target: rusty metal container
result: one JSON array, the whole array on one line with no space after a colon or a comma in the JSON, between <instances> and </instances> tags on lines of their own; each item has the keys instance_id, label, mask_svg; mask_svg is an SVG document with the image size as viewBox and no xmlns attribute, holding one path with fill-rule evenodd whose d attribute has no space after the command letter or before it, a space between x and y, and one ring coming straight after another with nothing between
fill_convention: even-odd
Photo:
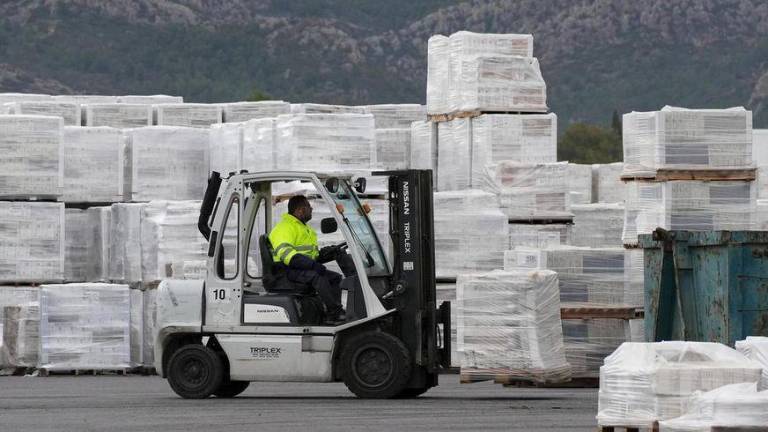
<instances>
[{"instance_id":1,"label":"rusty metal container","mask_svg":"<svg viewBox=\"0 0 768 432\"><path fill-rule=\"evenodd\" d=\"M658 228L653 234L639 235L639 247L644 248L645 304L645 332L647 341L677 340L718 342L733 346L735 342L751 335L768 336L768 231L666 231Z\"/></svg>"}]
</instances>

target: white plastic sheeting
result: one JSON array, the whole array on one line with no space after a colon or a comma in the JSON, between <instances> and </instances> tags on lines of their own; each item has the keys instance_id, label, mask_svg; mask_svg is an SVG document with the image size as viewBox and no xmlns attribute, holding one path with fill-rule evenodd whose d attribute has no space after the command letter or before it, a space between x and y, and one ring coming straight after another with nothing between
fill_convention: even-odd
<instances>
[{"instance_id":1,"label":"white plastic sheeting","mask_svg":"<svg viewBox=\"0 0 768 432\"><path fill-rule=\"evenodd\" d=\"M763 367L763 371L759 386L759 390L768 390L768 337L754 336L748 336L745 340L737 341L735 345L736 350L742 353L748 358L757 362Z\"/></svg>"},{"instance_id":2,"label":"white plastic sheeting","mask_svg":"<svg viewBox=\"0 0 768 432\"><path fill-rule=\"evenodd\" d=\"M120 129L105 127L65 127L63 131L63 154L64 182L63 197L66 202L118 202L124 199L124 165L127 139Z\"/></svg>"},{"instance_id":3,"label":"white plastic sheeting","mask_svg":"<svg viewBox=\"0 0 768 432\"><path fill-rule=\"evenodd\" d=\"M510 373L533 381L551 381L568 380L570 376L570 367L566 361L563 346L556 273L549 271L518 272L494 271L488 273L459 275L456 286L457 304L457 342L462 374Z\"/></svg>"},{"instance_id":4,"label":"white plastic sheeting","mask_svg":"<svg viewBox=\"0 0 768 432\"><path fill-rule=\"evenodd\" d=\"M631 340L631 336L628 321L616 319L590 319L588 320L563 320L563 336L567 361L571 364L574 376L581 377L597 378L604 359L616 350L623 343Z\"/></svg>"},{"instance_id":5,"label":"white plastic sheeting","mask_svg":"<svg viewBox=\"0 0 768 432\"><path fill-rule=\"evenodd\" d=\"M39 321L40 288L28 286L0 286L0 367L17 367L36 366L37 362L38 339L39 331L32 321L18 322L17 316L22 316L27 319ZM16 323L17 327L6 332L5 327L5 314L6 308L13 308L20 307L24 309L18 311L18 315L8 318L11 322ZM5 333L9 334L9 338L6 343ZM7 342L9 346L5 347Z\"/></svg>"},{"instance_id":6,"label":"white plastic sheeting","mask_svg":"<svg viewBox=\"0 0 768 432\"><path fill-rule=\"evenodd\" d=\"M588 204L572 205L571 210L574 215L573 223L573 245L588 247L620 247L622 243L622 236L625 210L623 204L613 203L615 204Z\"/></svg>"},{"instance_id":7,"label":"white plastic sheeting","mask_svg":"<svg viewBox=\"0 0 768 432\"><path fill-rule=\"evenodd\" d=\"M393 128L389 129L375 129L375 150L376 154L375 158L378 169L389 170L407 169L409 162L411 153L410 149L411 143L411 128Z\"/></svg>"},{"instance_id":8,"label":"white plastic sheeting","mask_svg":"<svg viewBox=\"0 0 768 432\"><path fill-rule=\"evenodd\" d=\"M203 128L207 128L211 126L222 122L222 107L215 104L198 104L182 103L180 104L160 104L153 107L156 112L157 118L157 125L164 126L177 126Z\"/></svg>"},{"instance_id":9,"label":"white plastic sheeting","mask_svg":"<svg viewBox=\"0 0 768 432\"><path fill-rule=\"evenodd\" d=\"M503 161L497 164L486 166L482 189L499 194L501 206L510 219L549 218L568 218L573 216L570 210L570 198L568 172L568 162L563 162L544 164L527 164L508 161Z\"/></svg>"},{"instance_id":10,"label":"white plastic sheeting","mask_svg":"<svg viewBox=\"0 0 768 432\"><path fill-rule=\"evenodd\" d=\"M441 114L449 112L448 100L451 80L450 73L450 41L448 37L441 35L434 35L428 39L426 100L428 114Z\"/></svg>"},{"instance_id":11,"label":"white plastic sheeting","mask_svg":"<svg viewBox=\"0 0 768 432\"><path fill-rule=\"evenodd\" d=\"M156 199L185 200L201 199L206 189L209 167L209 131L196 128L158 126L130 130L130 168L131 172L130 183L131 201L147 201Z\"/></svg>"},{"instance_id":12,"label":"white plastic sheeting","mask_svg":"<svg viewBox=\"0 0 768 432\"><path fill-rule=\"evenodd\" d=\"M56 95L52 97L53 101L80 104L101 104L105 103L109 104L118 103L119 96L99 95Z\"/></svg>"},{"instance_id":13,"label":"white plastic sheeting","mask_svg":"<svg viewBox=\"0 0 768 432\"><path fill-rule=\"evenodd\" d=\"M154 345L156 325L156 299L157 289L151 289L141 290L139 289L130 289L130 356L132 366L143 367L154 367Z\"/></svg>"},{"instance_id":14,"label":"white plastic sheeting","mask_svg":"<svg viewBox=\"0 0 768 432\"><path fill-rule=\"evenodd\" d=\"M63 280L65 247L64 221L65 217L63 203L38 202L0 202L0 263L0 282L26 283L57 282Z\"/></svg>"},{"instance_id":15,"label":"white plastic sheeting","mask_svg":"<svg viewBox=\"0 0 768 432\"><path fill-rule=\"evenodd\" d=\"M426 120L426 106L417 104L382 104L378 105L369 105L365 107L365 112L374 115L375 128L380 129L396 129L409 128L412 122Z\"/></svg>"},{"instance_id":16,"label":"white plastic sheeting","mask_svg":"<svg viewBox=\"0 0 768 432\"><path fill-rule=\"evenodd\" d=\"M375 164L373 115L368 114L295 114L278 116L277 121L277 168L317 171L332 171L362 169L371 169Z\"/></svg>"},{"instance_id":17,"label":"white plastic sheeting","mask_svg":"<svg viewBox=\"0 0 768 432\"><path fill-rule=\"evenodd\" d=\"M237 102L220 104L223 110L223 121L228 123L239 122L243 122L254 119L271 118L284 114L290 114L291 110L290 103L282 101L257 101L255 102Z\"/></svg>"},{"instance_id":18,"label":"white plastic sheeting","mask_svg":"<svg viewBox=\"0 0 768 432\"><path fill-rule=\"evenodd\" d=\"M303 103L299 104L290 104L290 113L295 114L366 114L366 107L362 106L328 105L330 104Z\"/></svg>"},{"instance_id":19,"label":"white plastic sheeting","mask_svg":"<svg viewBox=\"0 0 768 432\"><path fill-rule=\"evenodd\" d=\"M0 115L0 197L6 198L47 197L55 197L61 195L63 184L62 139L63 120L58 117L42 116Z\"/></svg>"},{"instance_id":20,"label":"white plastic sheeting","mask_svg":"<svg viewBox=\"0 0 768 432\"><path fill-rule=\"evenodd\" d=\"M110 280L126 283L142 282L142 264L141 225L142 210L147 204L138 204L118 203L111 206L110 217L109 241L107 274Z\"/></svg>"},{"instance_id":21,"label":"white plastic sheeting","mask_svg":"<svg viewBox=\"0 0 768 432\"><path fill-rule=\"evenodd\" d=\"M88 243L86 267L86 280L91 281L109 281L110 245L111 222L112 208L106 207L92 207L87 210L89 231L87 235L88 239Z\"/></svg>"},{"instance_id":22,"label":"white plastic sheeting","mask_svg":"<svg viewBox=\"0 0 768 432\"><path fill-rule=\"evenodd\" d=\"M71 208L65 209L65 268L65 281L70 282L82 282L87 280L88 252L90 246L89 241L89 235L91 230L89 224L89 218L86 210Z\"/></svg>"},{"instance_id":23,"label":"white plastic sheeting","mask_svg":"<svg viewBox=\"0 0 768 432\"><path fill-rule=\"evenodd\" d=\"M468 117L437 123L437 168L438 172L437 191L451 191L468 189L471 185L471 177L472 157L471 153L472 143L472 121Z\"/></svg>"},{"instance_id":24,"label":"white plastic sheeting","mask_svg":"<svg viewBox=\"0 0 768 432\"><path fill-rule=\"evenodd\" d=\"M0 93L0 105L7 103L21 102L26 101L49 101L53 100L52 96L44 94L10 93Z\"/></svg>"},{"instance_id":25,"label":"white plastic sheeting","mask_svg":"<svg viewBox=\"0 0 768 432\"><path fill-rule=\"evenodd\" d=\"M437 123L425 121L411 123L411 140L410 149L409 168L414 169L431 169L433 172L433 184L437 185Z\"/></svg>"},{"instance_id":26,"label":"white plastic sheeting","mask_svg":"<svg viewBox=\"0 0 768 432\"><path fill-rule=\"evenodd\" d=\"M740 353L724 345L715 343L671 341L656 343L624 343L615 352L605 359L605 363L600 369L600 385L597 420L600 425L613 425L651 427L654 421L679 417L688 410L690 396L697 391L707 391L730 384L758 381L762 371L759 364L746 358Z\"/></svg>"},{"instance_id":27,"label":"white plastic sheeting","mask_svg":"<svg viewBox=\"0 0 768 432\"><path fill-rule=\"evenodd\" d=\"M276 120L272 118L251 120L243 124L243 139L240 153L241 169L245 169L250 172L267 171L277 168L277 137Z\"/></svg>"},{"instance_id":28,"label":"white plastic sheeting","mask_svg":"<svg viewBox=\"0 0 768 432\"><path fill-rule=\"evenodd\" d=\"M143 104L147 105L164 104L179 104L184 102L183 97L179 96L159 95L126 95L122 96L118 96L118 102L124 104Z\"/></svg>"},{"instance_id":29,"label":"white plastic sheeting","mask_svg":"<svg viewBox=\"0 0 768 432\"><path fill-rule=\"evenodd\" d=\"M596 203L613 203L624 202L626 197L626 185L621 179L621 174L623 170L623 163L621 162L606 164L593 164L593 190L592 201Z\"/></svg>"},{"instance_id":30,"label":"white plastic sheeting","mask_svg":"<svg viewBox=\"0 0 768 432\"><path fill-rule=\"evenodd\" d=\"M153 125L153 110L151 105L122 103L110 104L89 104L85 105L85 126L106 126L118 128L135 128Z\"/></svg>"},{"instance_id":31,"label":"white plastic sheeting","mask_svg":"<svg viewBox=\"0 0 768 432\"><path fill-rule=\"evenodd\" d=\"M623 239L623 243L632 245L637 243L637 235L650 233L658 227L670 230L708 231L715 230L752 230L757 221L756 196L755 182L731 181L677 181L659 182L633 181L628 183Z\"/></svg>"},{"instance_id":32,"label":"white plastic sheeting","mask_svg":"<svg viewBox=\"0 0 768 432\"><path fill-rule=\"evenodd\" d=\"M130 308L129 287L125 285L92 283L49 285L41 285L40 316L40 335L39 368L50 370L73 370L124 369L130 367Z\"/></svg>"},{"instance_id":33,"label":"white plastic sheeting","mask_svg":"<svg viewBox=\"0 0 768 432\"><path fill-rule=\"evenodd\" d=\"M673 419L660 422L660 432L711 432L714 426L725 428L729 430L765 430L768 423L768 391L759 391L754 383L741 383L724 386L705 393L698 392L694 394L689 403L689 407L683 416Z\"/></svg>"},{"instance_id":34,"label":"white plastic sheeting","mask_svg":"<svg viewBox=\"0 0 768 432\"><path fill-rule=\"evenodd\" d=\"M624 266L624 303L631 306L640 307L644 307L644 253L642 249L633 248L625 250Z\"/></svg>"},{"instance_id":35,"label":"white plastic sheeting","mask_svg":"<svg viewBox=\"0 0 768 432\"><path fill-rule=\"evenodd\" d=\"M224 177L230 172L237 172L242 164L241 159L241 153L243 145L243 123L224 123L211 125L209 138L210 152L210 170L220 172Z\"/></svg>"},{"instance_id":36,"label":"white plastic sheeting","mask_svg":"<svg viewBox=\"0 0 768 432\"><path fill-rule=\"evenodd\" d=\"M757 181L758 185L757 194L758 199L763 199L768 198L768 129L753 129L753 138L752 157L754 162L757 167Z\"/></svg>"},{"instance_id":37,"label":"white plastic sheeting","mask_svg":"<svg viewBox=\"0 0 768 432\"><path fill-rule=\"evenodd\" d=\"M487 271L502 268L504 252L508 247L507 217L499 210L496 195L476 190L452 192L438 192L434 194L434 220L436 277L441 278L455 278L458 274L477 271Z\"/></svg>"},{"instance_id":38,"label":"white plastic sheeting","mask_svg":"<svg viewBox=\"0 0 768 432\"><path fill-rule=\"evenodd\" d=\"M663 168L692 169L723 168L743 168L752 166L752 113L740 107L727 109L706 109L696 110L665 106L661 111L627 113L623 117L624 174L654 174L656 170Z\"/></svg>"},{"instance_id":39,"label":"white plastic sheeting","mask_svg":"<svg viewBox=\"0 0 768 432\"><path fill-rule=\"evenodd\" d=\"M204 237L199 233L197 225L201 201L152 201L143 208L141 222L142 278L144 282L153 282L168 278L179 279L204 279L206 274L207 253L208 245Z\"/></svg>"},{"instance_id":40,"label":"white plastic sheeting","mask_svg":"<svg viewBox=\"0 0 768 432\"><path fill-rule=\"evenodd\" d=\"M81 109L79 104L59 101L25 101L23 102L17 102L10 105L10 110L11 114L30 115L55 116L62 117L65 126L81 126Z\"/></svg>"},{"instance_id":41,"label":"white plastic sheeting","mask_svg":"<svg viewBox=\"0 0 768 432\"><path fill-rule=\"evenodd\" d=\"M592 203L592 192L593 188L592 181L592 165L586 165L569 163L568 168L568 178L570 197L570 201L572 205L583 204L588 204ZM574 214L576 213L574 209Z\"/></svg>"},{"instance_id":42,"label":"white plastic sheeting","mask_svg":"<svg viewBox=\"0 0 768 432\"><path fill-rule=\"evenodd\" d=\"M515 224L513 223L508 225L509 233L509 247L513 249L518 247L539 248L547 248L562 245L569 245L573 244L573 224Z\"/></svg>"}]
</instances>

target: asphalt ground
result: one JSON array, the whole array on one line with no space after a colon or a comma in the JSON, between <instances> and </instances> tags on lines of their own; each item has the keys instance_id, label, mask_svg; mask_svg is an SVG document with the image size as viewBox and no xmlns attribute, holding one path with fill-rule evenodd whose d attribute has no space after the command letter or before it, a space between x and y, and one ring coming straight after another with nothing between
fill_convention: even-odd
<instances>
[{"instance_id":1,"label":"asphalt ground","mask_svg":"<svg viewBox=\"0 0 768 432\"><path fill-rule=\"evenodd\" d=\"M37 377L0 377L0 432L123 431L204 432L213 431L405 431L595 431L597 389L530 389L508 388L492 383L459 384L457 375L441 376L441 385L415 400L364 400L355 398L343 384L254 383L240 396L234 399L183 400L174 394L164 379L144 376L65 376Z\"/></svg>"}]
</instances>

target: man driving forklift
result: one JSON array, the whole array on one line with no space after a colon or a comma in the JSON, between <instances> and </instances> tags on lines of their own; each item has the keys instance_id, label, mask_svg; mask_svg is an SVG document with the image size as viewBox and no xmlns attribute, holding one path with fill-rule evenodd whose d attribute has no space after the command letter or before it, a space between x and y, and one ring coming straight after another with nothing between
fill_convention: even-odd
<instances>
[{"instance_id":1,"label":"man driving forklift","mask_svg":"<svg viewBox=\"0 0 768 432\"><path fill-rule=\"evenodd\" d=\"M317 292L326 310L326 323L336 325L347 320L341 302L341 282L343 278L341 274L329 270L322 264L336 260L345 273L354 266L348 255L341 250L339 246L327 246L318 250L317 232L308 224L312 217L312 208L308 199L301 194L290 198L288 202L288 210L268 235L273 249L273 259L278 271L284 271L291 282L307 285Z\"/></svg>"}]
</instances>

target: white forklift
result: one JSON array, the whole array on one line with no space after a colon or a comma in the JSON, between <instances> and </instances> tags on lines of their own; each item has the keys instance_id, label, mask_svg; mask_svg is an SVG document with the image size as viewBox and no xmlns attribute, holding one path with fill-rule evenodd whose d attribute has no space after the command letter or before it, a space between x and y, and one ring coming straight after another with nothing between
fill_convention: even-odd
<instances>
[{"instance_id":1,"label":"white forklift","mask_svg":"<svg viewBox=\"0 0 768 432\"><path fill-rule=\"evenodd\" d=\"M235 397L255 381L300 382L342 382L360 398L417 397L438 384L439 369L450 367L450 303L436 304L431 170L408 170L373 173L388 177L389 229L394 253L390 264L368 217L369 208L357 198L366 188L365 178L300 172L232 173L225 179L212 172L201 208L199 229L208 242L206 280L164 280L158 288L155 368L183 398ZM321 220L321 231L326 234L340 230L345 241L337 246L355 265L341 284L347 291L347 322L324 325L323 307L316 294L288 280L274 264L268 234L273 226L273 207L291 194L289 186L297 184L328 205L333 216Z\"/></svg>"}]
</instances>

